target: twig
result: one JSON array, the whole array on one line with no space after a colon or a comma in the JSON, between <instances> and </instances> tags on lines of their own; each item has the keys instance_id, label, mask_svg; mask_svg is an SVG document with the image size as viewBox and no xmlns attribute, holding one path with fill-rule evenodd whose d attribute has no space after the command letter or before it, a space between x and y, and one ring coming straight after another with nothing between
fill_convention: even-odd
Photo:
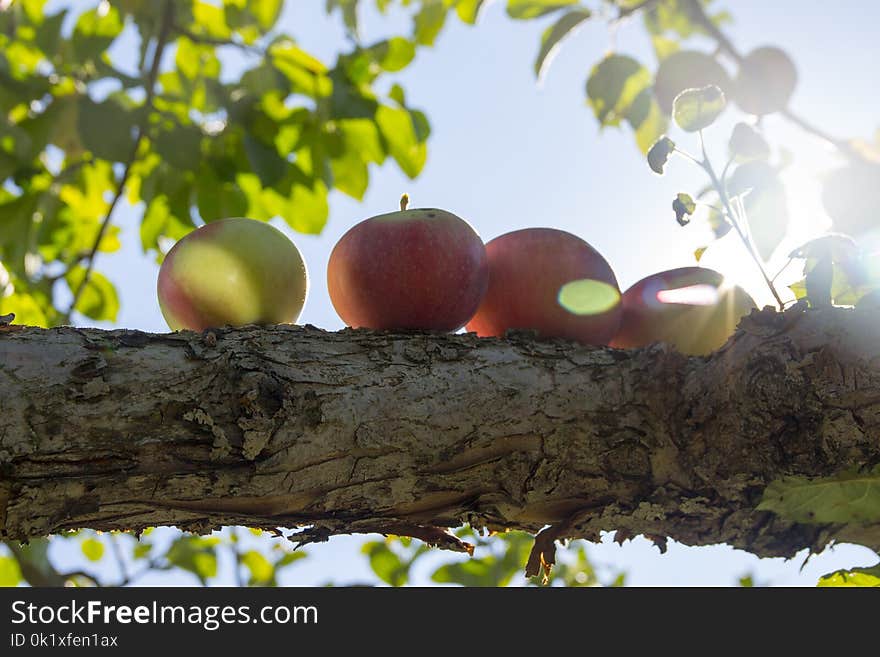
<instances>
[{"instance_id":1,"label":"twig","mask_svg":"<svg viewBox=\"0 0 880 657\"><path fill-rule=\"evenodd\" d=\"M717 176L706 151L702 129L699 133L703 159L701 165L709 176L712 183L718 193L723 206L729 218L729 222L735 230L760 271L765 281L776 301L780 310L784 309L784 304L775 287L768 275L761 260L750 241L737 220L737 215L733 211L726 189L721 183Z\"/></svg>"},{"instance_id":2,"label":"twig","mask_svg":"<svg viewBox=\"0 0 880 657\"><path fill-rule=\"evenodd\" d=\"M738 50L732 42L708 16L700 0L686 0L685 8L691 19L704 30L718 44L719 48L739 64L742 64L745 58ZM833 146L849 158L859 160L864 158L846 141L832 136L799 116L789 109L784 109L779 113L785 118L806 132L815 136Z\"/></svg>"},{"instance_id":3,"label":"twig","mask_svg":"<svg viewBox=\"0 0 880 657\"><path fill-rule=\"evenodd\" d=\"M684 6L686 12L695 23L704 29L709 36L716 41L719 47L738 63L742 63L744 58L739 52L730 40L712 21L706 13L704 8L699 0L686 0Z\"/></svg>"},{"instance_id":4,"label":"twig","mask_svg":"<svg viewBox=\"0 0 880 657\"><path fill-rule=\"evenodd\" d=\"M239 548L238 542L240 539L238 528L234 527L231 530L233 534L232 538L235 539L230 542L230 546L235 560L235 567L234 569L236 581L236 586L243 589L246 585L242 572L242 568L243 564L242 559L242 554Z\"/></svg>"},{"instance_id":5,"label":"twig","mask_svg":"<svg viewBox=\"0 0 880 657\"><path fill-rule=\"evenodd\" d=\"M648 9L651 5L655 4L660 0L643 0L643 1L629 7L621 7L616 20L620 21L621 20L644 9Z\"/></svg>"},{"instance_id":6,"label":"twig","mask_svg":"<svg viewBox=\"0 0 880 657\"><path fill-rule=\"evenodd\" d=\"M144 113L138 126L135 138L130 155L126 163L115 193L99 229L98 234L88 255L83 277L74 294L65 318L69 318L89 281L97 251L111 223L114 210L124 193L132 167L137 159L137 154L146 129L155 94L155 87L162 56L172 27L173 0L166 0L163 11L162 24L157 39L146 87L146 97L144 107Z\"/></svg>"},{"instance_id":7,"label":"twig","mask_svg":"<svg viewBox=\"0 0 880 657\"><path fill-rule=\"evenodd\" d=\"M801 117L797 115L789 109L783 109L781 115L804 131L817 137L833 146L851 159L862 161L865 158L848 142L832 136L815 126L811 124Z\"/></svg>"},{"instance_id":8,"label":"twig","mask_svg":"<svg viewBox=\"0 0 880 657\"><path fill-rule=\"evenodd\" d=\"M115 534L111 534L111 549L120 571L120 582L117 586L124 586L130 582L132 578L124 558L119 541L119 535L114 533Z\"/></svg>"}]
</instances>

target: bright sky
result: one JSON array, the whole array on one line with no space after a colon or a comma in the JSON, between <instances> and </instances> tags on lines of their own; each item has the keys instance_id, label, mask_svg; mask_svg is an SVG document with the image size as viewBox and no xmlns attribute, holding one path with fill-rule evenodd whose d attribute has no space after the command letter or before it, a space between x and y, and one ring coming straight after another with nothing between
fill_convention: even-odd
<instances>
[{"instance_id":1,"label":"bright sky","mask_svg":"<svg viewBox=\"0 0 880 657\"><path fill-rule=\"evenodd\" d=\"M652 272L693 263L693 249L705 244L705 233L698 227L679 229L669 208L677 191L695 192L704 185L701 172L679 159L662 178L651 173L628 133L611 129L601 132L584 100L587 71L611 46L654 67L654 59L639 23L618 30L614 44L603 23L589 24L564 45L540 88L535 83L532 66L543 24L509 20L499 0L488 7L476 29L452 20L433 48L420 50L416 61L398 77L411 104L426 110L433 126L427 166L417 181L409 181L391 164L373 170L369 192L362 205L340 194L332 195L330 223L319 238L288 233L305 255L312 287L301 320L330 330L343 327L326 294L325 267L332 246L352 224L367 217L395 209L401 192L409 192L415 206L444 207L468 219L485 240L521 227L552 226L576 233L602 252L615 270L622 289ZM801 76L791 107L811 121L842 137L872 136L880 121L876 80L878 5L857 0L839 1L831 14L826 3L791 0L718 0L717 5L729 7L737 22L725 28L742 52L764 44L779 45L793 56ZM873 564L877 559L868 549L842 545L808 561L763 560L727 547L688 548L673 543L663 557L649 542L639 538L619 547L607 539L588 551L597 566L628 570L631 585L729 585L748 572L760 583L813 585L821 574L839 568ZM167 329L156 302L156 264L141 254L136 225L140 212L127 207L117 214L124 246L120 253L100 256L97 266L117 285L123 301L118 326L161 332ZM797 158L790 172L797 228L789 244L795 246L828 224L819 204L815 176L836 162L824 145L773 116L766 125ZM290 568L284 584L364 581L370 573L358 550L361 538L340 538L308 549L312 557ZM331 62L345 42L339 19L324 16L324 0L289 0L281 24L306 49ZM712 246L702 262L747 285L761 303L768 300L745 256L735 244ZM367 12L363 17L365 42L410 31L405 15L383 17ZM708 140L721 161L730 126L717 128L718 141ZM75 553L54 553L61 562L82 565ZM688 137L679 132L672 136L687 148ZM426 572L418 571L416 583L427 583ZM228 567L220 580L233 583ZM728 111L725 120L729 125L737 113ZM167 575L143 581L168 582Z\"/></svg>"}]
</instances>

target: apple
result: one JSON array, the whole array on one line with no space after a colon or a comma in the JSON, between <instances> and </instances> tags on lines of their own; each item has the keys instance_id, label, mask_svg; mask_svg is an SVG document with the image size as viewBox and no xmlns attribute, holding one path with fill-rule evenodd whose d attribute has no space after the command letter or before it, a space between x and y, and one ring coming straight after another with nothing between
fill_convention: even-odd
<instances>
[{"instance_id":1,"label":"apple","mask_svg":"<svg viewBox=\"0 0 880 657\"><path fill-rule=\"evenodd\" d=\"M533 329L542 337L558 337L593 345L606 345L616 332L620 321L619 289L615 275L604 257L584 240L568 232L550 228L527 228L502 235L490 241L486 246L489 264L489 287L481 305L465 328L482 336L503 336L508 329ZM565 286L581 281L598 282L599 305L590 314L579 314L571 311L559 301Z\"/></svg>"},{"instance_id":2,"label":"apple","mask_svg":"<svg viewBox=\"0 0 880 657\"><path fill-rule=\"evenodd\" d=\"M297 320L304 304L308 285L306 267L296 246L281 232L267 223L245 218L229 218L206 224L185 236L174 245L165 258L160 268L157 285L160 308L171 330L187 329L201 331L211 327L290 323Z\"/></svg>"},{"instance_id":3,"label":"apple","mask_svg":"<svg viewBox=\"0 0 880 657\"><path fill-rule=\"evenodd\" d=\"M658 342L669 343L681 352L690 355L706 355L721 347L734 332L741 318L757 307L751 297L741 287L724 285L724 276L713 270L697 267L686 267L657 273L642 279L627 290L622 297L623 314L620 329L610 345L619 348L635 348Z\"/></svg>"},{"instance_id":4,"label":"apple","mask_svg":"<svg viewBox=\"0 0 880 657\"><path fill-rule=\"evenodd\" d=\"M791 58L781 49L774 47L761 47L750 52L743 58L734 86L733 97L738 106L747 113L760 116L784 110L787 106L797 84L797 70Z\"/></svg>"},{"instance_id":5,"label":"apple","mask_svg":"<svg viewBox=\"0 0 880 657\"><path fill-rule=\"evenodd\" d=\"M453 331L465 325L477 308L487 288L488 268L485 247L480 237L466 221L450 212L435 208L407 209L408 197L403 195L400 211L370 217L349 229L332 249L327 270L328 291L335 310L348 326L378 330L407 329Z\"/></svg>"},{"instance_id":6,"label":"apple","mask_svg":"<svg viewBox=\"0 0 880 657\"><path fill-rule=\"evenodd\" d=\"M683 91L690 88L698 88L710 85L716 85L727 94L731 86L731 80L726 70L710 55L699 51L683 50L671 54L662 60L655 76L654 93L659 105L666 114L671 114L675 98Z\"/></svg>"}]
</instances>

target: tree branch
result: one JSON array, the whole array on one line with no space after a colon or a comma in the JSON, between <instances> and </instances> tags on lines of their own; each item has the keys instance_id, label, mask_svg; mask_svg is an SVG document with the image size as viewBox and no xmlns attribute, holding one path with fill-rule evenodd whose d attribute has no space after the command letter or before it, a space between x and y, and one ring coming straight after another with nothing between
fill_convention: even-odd
<instances>
[{"instance_id":1,"label":"tree branch","mask_svg":"<svg viewBox=\"0 0 880 657\"><path fill-rule=\"evenodd\" d=\"M657 4L659 0L642 0L642 1L627 7L625 6L619 7L618 15L616 20L620 21L638 12L651 8L651 6Z\"/></svg>"},{"instance_id":2,"label":"tree branch","mask_svg":"<svg viewBox=\"0 0 880 657\"><path fill-rule=\"evenodd\" d=\"M143 116L137 128L131 151L125 165L115 193L110 203L95 240L88 254L83 278L73 293L73 297L65 316L68 320L89 281L97 252L104 237L112 221L114 210L124 194L131 170L137 159L138 150L146 132L155 94L155 87L164 50L172 27L173 11L173 0L166 0L163 10L162 21L159 33L157 37L153 58L145 87L146 93Z\"/></svg>"},{"instance_id":3,"label":"tree branch","mask_svg":"<svg viewBox=\"0 0 880 657\"><path fill-rule=\"evenodd\" d=\"M705 8L700 0L686 0L685 8L690 18L707 33L718 44L719 48L740 65L745 59L732 42L711 19L706 12ZM806 132L815 136L833 146L848 158L858 161L865 159L846 141L835 137L813 125L798 115L790 109L785 109L780 114Z\"/></svg>"},{"instance_id":4,"label":"tree branch","mask_svg":"<svg viewBox=\"0 0 880 657\"><path fill-rule=\"evenodd\" d=\"M75 528L134 530L168 524L199 533L230 524L268 529L306 527L296 538L309 542L338 534L374 532L415 535L454 549L467 549L441 530L466 523L492 529L518 528L536 532L549 525L553 538L597 538L602 530L671 538L688 545L727 543L762 556L790 556L804 548L819 550L832 539L880 547L880 525L804 525L756 509L767 484L787 475L819 477L880 463L880 310L754 311L724 348L707 358L688 358L661 345L629 352L515 335L503 340L428 333L326 332L310 327L247 328L155 335L138 332L8 327L0 329L0 533L2 540L26 539Z\"/></svg>"}]
</instances>

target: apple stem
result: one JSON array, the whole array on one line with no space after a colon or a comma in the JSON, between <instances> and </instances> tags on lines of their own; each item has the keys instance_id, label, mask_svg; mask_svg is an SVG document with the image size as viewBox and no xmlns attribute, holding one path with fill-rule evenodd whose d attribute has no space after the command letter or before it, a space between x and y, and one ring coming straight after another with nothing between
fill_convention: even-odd
<instances>
[{"instance_id":1,"label":"apple stem","mask_svg":"<svg viewBox=\"0 0 880 657\"><path fill-rule=\"evenodd\" d=\"M400 211L406 211L410 201L409 195L407 193L403 193L400 199Z\"/></svg>"}]
</instances>

